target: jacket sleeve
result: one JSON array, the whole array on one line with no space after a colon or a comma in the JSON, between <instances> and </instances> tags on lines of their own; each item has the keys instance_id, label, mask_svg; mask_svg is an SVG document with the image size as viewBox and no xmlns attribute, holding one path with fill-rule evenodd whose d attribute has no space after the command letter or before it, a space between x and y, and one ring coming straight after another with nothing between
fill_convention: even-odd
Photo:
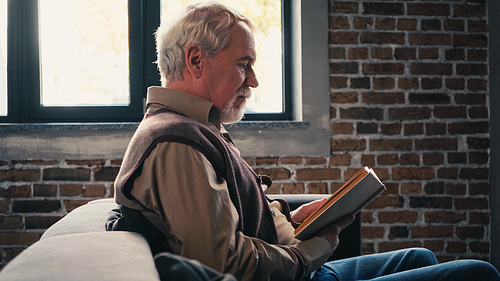
<instances>
[{"instance_id":1,"label":"jacket sleeve","mask_svg":"<svg viewBox=\"0 0 500 281\"><path fill-rule=\"evenodd\" d=\"M209 161L199 152L188 145L166 142L158 145L146 159L140 176L135 180L132 195L147 205L152 205L161 217L168 232L178 240L177 254L200 261L204 264L221 272L234 274L238 280L299 280L322 265L332 253L328 241L320 236L294 245L273 245L256 238L249 237L236 230L239 218L235 208L231 202L225 180L217 176Z\"/></svg>"}]
</instances>

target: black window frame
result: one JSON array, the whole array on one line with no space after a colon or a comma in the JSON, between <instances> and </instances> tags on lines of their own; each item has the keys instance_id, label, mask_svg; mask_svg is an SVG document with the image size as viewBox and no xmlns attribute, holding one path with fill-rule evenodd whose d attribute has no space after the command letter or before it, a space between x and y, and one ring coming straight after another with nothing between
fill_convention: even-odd
<instances>
[{"instance_id":1,"label":"black window frame","mask_svg":"<svg viewBox=\"0 0 500 281\"><path fill-rule=\"evenodd\" d=\"M126 106L40 106L40 84L38 14L38 0L8 0L8 61L7 65L8 101L8 116L0 116L0 123L94 123L117 122L138 122L143 118L145 96L147 87L160 84L160 77L155 63L156 59L155 41L154 34L160 23L160 1L142 0L128 0L129 38L129 64L130 104ZM243 121L292 120L291 67L291 18L290 1L282 0L282 22L283 100L283 113L246 113Z\"/></svg>"}]
</instances>

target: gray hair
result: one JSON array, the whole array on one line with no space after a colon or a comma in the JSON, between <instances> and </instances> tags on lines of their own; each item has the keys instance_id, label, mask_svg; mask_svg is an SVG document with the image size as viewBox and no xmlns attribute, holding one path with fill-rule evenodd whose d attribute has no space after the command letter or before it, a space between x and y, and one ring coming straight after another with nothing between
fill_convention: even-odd
<instances>
[{"instance_id":1,"label":"gray hair","mask_svg":"<svg viewBox=\"0 0 500 281\"><path fill-rule=\"evenodd\" d=\"M157 61L161 76L162 84L165 85L169 82L179 80L183 80L183 71L185 67L185 50L188 44L194 44L200 47L208 56L212 58L225 49L229 41L229 31L235 23L241 21L248 25L251 30L254 30L254 25L250 19L237 11L218 2L211 1L186 5L184 12L178 18L168 25L162 18L162 22L156 34L157 55L158 59Z\"/></svg>"}]
</instances>

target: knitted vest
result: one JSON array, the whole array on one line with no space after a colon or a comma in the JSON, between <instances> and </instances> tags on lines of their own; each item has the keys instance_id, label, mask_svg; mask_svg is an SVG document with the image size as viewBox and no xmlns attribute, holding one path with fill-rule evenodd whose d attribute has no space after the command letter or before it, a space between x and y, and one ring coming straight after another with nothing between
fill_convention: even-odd
<instances>
[{"instance_id":1,"label":"knitted vest","mask_svg":"<svg viewBox=\"0 0 500 281\"><path fill-rule=\"evenodd\" d=\"M247 236L259 238L269 243L278 243L277 235L272 213L267 202L267 198L260 185L261 179L236 151L228 145L222 137L214 133L206 126L194 120L167 109L163 109L151 114L147 114L139 126L131 140L125 155L118 175L115 181L115 196L116 202L129 208L141 211L145 217L170 238L163 225L158 214L148 209L129 194L133 183L133 174L141 165L158 143L165 142L176 142L188 145L202 153L209 161L218 175L226 180L230 198L238 213L239 219L237 230L242 232Z\"/></svg>"}]
</instances>

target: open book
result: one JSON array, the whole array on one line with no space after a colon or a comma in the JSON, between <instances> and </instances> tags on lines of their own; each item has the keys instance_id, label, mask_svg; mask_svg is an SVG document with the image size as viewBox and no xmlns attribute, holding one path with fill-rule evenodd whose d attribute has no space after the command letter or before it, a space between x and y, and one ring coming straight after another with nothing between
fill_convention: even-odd
<instances>
[{"instance_id":1,"label":"open book","mask_svg":"<svg viewBox=\"0 0 500 281\"><path fill-rule=\"evenodd\" d=\"M349 214L355 215L364 207L372 201L372 200L386 189L384 185L371 168L365 167L359 171L340 188L328 198L328 200L315 211L308 216L295 230L295 238L301 240L305 240L310 238L318 231L322 228L332 223Z\"/></svg>"}]
</instances>

